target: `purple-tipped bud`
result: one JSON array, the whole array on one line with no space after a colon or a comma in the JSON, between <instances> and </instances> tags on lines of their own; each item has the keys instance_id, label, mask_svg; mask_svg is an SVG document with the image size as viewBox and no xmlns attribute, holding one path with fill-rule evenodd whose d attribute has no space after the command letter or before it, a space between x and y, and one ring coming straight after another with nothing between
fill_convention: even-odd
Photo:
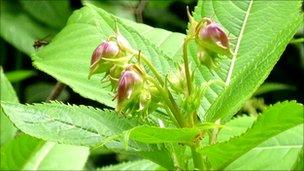
<instances>
[{"instance_id":1,"label":"purple-tipped bud","mask_svg":"<svg viewBox=\"0 0 304 171\"><path fill-rule=\"evenodd\" d=\"M207 24L207 26L200 29L199 31L199 35L198 35L201 40L210 41L214 42L215 43L220 46L224 47L225 48L229 48L229 43L227 35L225 33L219 25L214 22L210 22L212 23Z\"/></svg>"},{"instance_id":2,"label":"purple-tipped bud","mask_svg":"<svg viewBox=\"0 0 304 171\"><path fill-rule=\"evenodd\" d=\"M123 100L128 99L131 97L132 93L134 90L134 88L137 84L142 82L142 78L141 77L136 71L130 70L125 70L122 74L119 80L118 87L118 91L117 95L118 103L121 103Z\"/></svg>"},{"instance_id":3,"label":"purple-tipped bud","mask_svg":"<svg viewBox=\"0 0 304 171\"><path fill-rule=\"evenodd\" d=\"M97 47L94 51L91 58L90 69L89 78L94 74L99 73L106 72L107 69L109 69L110 65L106 64L103 65L105 66L101 66L100 61L103 58L112 58L116 57L119 53L120 50L116 42L110 41L105 41L98 45Z\"/></svg>"},{"instance_id":4,"label":"purple-tipped bud","mask_svg":"<svg viewBox=\"0 0 304 171\"><path fill-rule=\"evenodd\" d=\"M196 40L199 45L202 49L207 49L208 51L224 55L231 56L231 52L229 46L229 41L228 37L221 27L215 22L208 18L204 18L198 26L196 30Z\"/></svg>"},{"instance_id":5,"label":"purple-tipped bud","mask_svg":"<svg viewBox=\"0 0 304 171\"><path fill-rule=\"evenodd\" d=\"M91 66L95 63L100 61L100 59L104 57L104 58L108 58L115 57L117 56L119 52L119 48L117 44L115 42L111 41L105 41L101 43L94 51L91 58Z\"/></svg>"}]
</instances>

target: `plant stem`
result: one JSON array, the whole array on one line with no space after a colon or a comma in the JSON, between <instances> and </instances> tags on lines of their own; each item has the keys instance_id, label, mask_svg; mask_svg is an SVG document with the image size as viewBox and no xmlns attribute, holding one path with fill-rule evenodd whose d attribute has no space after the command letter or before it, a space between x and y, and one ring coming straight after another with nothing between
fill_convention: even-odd
<instances>
[{"instance_id":1,"label":"plant stem","mask_svg":"<svg viewBox=\"0 0 304 171\"><path fill-rule=\"evenodd\" d=\"M177 126L181 127L185 127L186 125L183 118L182 117L179 110L177 109L179 109L176 104L171 94L171 97L169 93L166 89L162 88L154 78L148 76L144 77L149 80L149 81L153 83L160 92L160 93L163 97L164 100L166 104L169 108L172 113L173 113L174 117L177 121L179 125ZM170 113L167 114L170 116Z\"/></svg>"},{"instance_id":2,"label":"plant stem","mask_svg":"<svg viewBox=\"0 0 304 171\"><path fill-rule=\"evenodd\" d=\"M289 42L293 44L299 43L303 43L304 42L304 38L297 38L299 39L294 39Z\"/></svg>"},{"instance_id":3,"label":"plant stem","mask_svg":"<svg viewBox=\"0 0 304 171\"><path fill-rule=\"evenodd\" d=\"M140 0L135 10L134 10L136 21L140 23L143 23L143 15L142 15L146 6L148 2L148 0Z\"/></svg>"},{"instance_id":4,"label":"plant stem","mask_svg":"<svg viewBox=\"0 0 304 171\"><path fill-rule=\"evenodd\" d=\"M150 79L154 85L158 88L160 92L164 93L168 98L165 98L166 102L166 103L175 117L178 122L180 127L186 127L187 125L184 119L183 118L178 106L177 105L172 95L168 89L165 89L158 84L154 79ZM138 51L134 50L129 50L129 52L135 55L139 55L140 54L140 58L150 69L156 78L159 83L163 86L164 84L164 82L161 76L157 70L149 60L143 53L140 53Z\"/></svg>"},{"instance_id":5,"label":"plant stem","mask_svg":"<svg viewBox=\"0 0 304 171\"><path fill-rule=\"evenodd\" d=\"M187 84L188 94L189 96L191 93L191 81L189 67L188 52L188 43L190 39L191 41L191 37L187 37L184 39L183 48L183 55L184 65L186 77Z\"/></svg>"},{"instance_id":6,"label":"plant stem","mask_svg":"<svg viewBox=\"0 0 304 171\"><path fill-rule=\"evenodd\" d=\"M194 166L194 170L205 170L204 161L204 159L201 153L198 153L196 150L197 148L193 146L192 145L191 150L192 155Z\"/></svg>"},{"instance_id":7,"label":"plant stem","mask_svg":"<svg viewBox=\"0 0 304 171\"><path fill-rule=\"evenodd\" d=\"M54 87L51 93L48 97L46 101L54 100L58 98L61 93L64 89L66 85L58 81L57 82Z\"/></svg>"}]
</instances>

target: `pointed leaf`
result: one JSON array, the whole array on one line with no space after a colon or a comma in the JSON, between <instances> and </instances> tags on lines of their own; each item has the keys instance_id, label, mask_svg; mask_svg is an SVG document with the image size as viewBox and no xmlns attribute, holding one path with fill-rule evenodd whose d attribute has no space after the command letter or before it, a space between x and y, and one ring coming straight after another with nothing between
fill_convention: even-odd
<instances>
[{"instance_id":1,"label":"pointed leaf","mask_svg":"<svg viewBox=\"0 0 304 171\"><path fill-rule=\"evenodd\" d=\"M0 67L0 87L1 93L0 91L1 100L9 102L18 102L18 99L14 90L12 86L4 74L3 71L2 67ZM3 112L2 110L2 106L1 104L0 112L1 118L0 116L1 124L1 130L0 134L1 138L1 145L9 141L14 137L17 130L12 123L8 118Z\"/></svg>"},{"instance_id":2,"label":"pointed leaf","mask_svg":"<svg viewBox=\"0 0 304 171\"><path fill-rule=\"evenodd\" d=\"M59 170L80 170L83 168L89 154L89 149L86 147L68 145L58 144L51 142L46 142L27 135L22 135L12 141L1 148L1 170Z\"/></svg>"},{"instance_id":3,"label":"pointed leaf","mask_svg":"<svg viewBox=\"0 0 304 171\"><path fill-rule=\"evenodd\" d=\"M122 131L132 128L133 122L118 117L115 113L108 110L99 110L91 107L66 105L55 102L42 104L26 105L8 103L2 102L1 104L5 113L14 124L25 133L46 140L50 140L62 143L82 145L91 145L96 144L107 137L122 133Z\"/></svg>"},{"instance_id":4,"label":"pointed leaf","mask_svg":"<svg viewBox=\"0 0 304 171\"><path fill-rule=\"evenodd\" d=\"M212 76L209 72L196 61L194 64L198 67L202 77L212 79L221 79L228 85L225 89L221 89L214 87L206 93L208 96L202 100L202 117L205 116L208 121L215 121L220 118L224 119L224 122L230 119L231 116L238 111L246 99L248 99L263 82L266 78L284 50L290 40L298 29L302 22L303 16L299 11L301 5L301 1L269 1L265 7L265 1L248 0L250 1L235 1L231 0L221 1L215 1L201 0L193 16L199 21L202 17L207 17L212 18L218 22L229 35L231 42L231 47L234 54L232 60L228 59L224 59L220 61L220 69L214 71ZM197 51L192 50L194 58Z\"/></svg>"},{"instance_id":5,"label":"pointed leaf","mask_svg":"<svg viewBox=\"0 0 304 171\"><path fill-rule=\"evenodd\" d=\"M238 158L264 141L278 134L287 130L303 123L304 121L303 114L304 110L303 105L293 102L283 102L275 105L264 111L259 117L253 125L247 132L240 136L232 139L227 142L224 142L209 146L206 147L201 150L202 153L207 155L212 164L215 169L222 169Z\"/></svg>"}]
</instances>

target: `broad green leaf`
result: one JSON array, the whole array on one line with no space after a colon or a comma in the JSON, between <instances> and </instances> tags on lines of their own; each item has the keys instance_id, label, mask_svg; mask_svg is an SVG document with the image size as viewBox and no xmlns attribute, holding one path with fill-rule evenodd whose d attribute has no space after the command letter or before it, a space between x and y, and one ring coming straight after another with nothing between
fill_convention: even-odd
<instances>
[{"instance_id":1,"label":"broad green leaf","mask_svg":"<svg viewBox=\"0 0 304 171\"><path fill-rule=\"evenodd\" d=\"M54 33L54 30L48 28L38 23L31 18L22 8L20 4L10 1L1 1L1 26L0 24L1 32L1 37L7 41L21 51L29 55L35 51L33 44L35 40L43 38L46 36Z\"/></svg>"},{"instance_id":2,"label":"broad green leaf","mask_svg":"<svg viewBox=\"0 0 304 171\"><path fill-rule=\"evenodd\" d=\"M138 170L136 171L143 170L167 170L160 166L148 160L139 160L137 161L131 161L123 163L122 163L115 165L107 166L102 168L98 168L97 171L101 171L116 170Z\"/></svg>"},{"instance_id":3,"label":"broad green leaf","mask_svg":"<svg viewBox=\"0 0 304 171\"><path fill-rule=\"evenodd\" d=\"M119 134L123 131L130 129L134 123L126 119L119 118L117 114L108 110L99 110L91 107L68 105L61 104L56 102L40 104L28 105L16 104L3 102L1 103L5 113L14 124L21 130L26 133L35 137L67 144L86 145L92 145L100 142L107 137Z\"/></svg>"},{"instance_id":4,"label":"broad green leaf","mask_svg":"<svg viewBox=\"0 0 304 171\"><path fill-rule=\"evenodd\" d=\"M304 143L303 136L303 124L290 129L264 142L257 147L251 150L233 162L225 169L228 170L288 170L292 167L295 162L300 151Z\"/></svg>"},{"instance_id":5,"label":"broad green leaf","mask_svg":"<svg viewBox=\"0 0 304 171\"><path fill-rule=\"evenodd\" d=\"M89 149L86 147L67 145L61 144L57 144L53 142L46 142L24 134L18 137L1 148L1 170L80 170L83 168L89 154Z\"/></svg>"},{"instance_id":6,"label":"broad green leaf","mask_svg":"<svg viewBox=\"0 0 304 171\"><path fill-rule=\"evenodd\" d=\"M262 94L268 93L273 91L290 90L295 90L295 87L294 87L290 85L279 83L272 83L268 82L270 83L265 83L260 86L254 94L256 96Z\"/></svg>"},{"instance_id":7,"label":"broad green leaf","mask_svg":"<svg viewBox=\"0 0 304 171\"><path fill-rule=\"evenodd\" d=\"M7 78L10 82L18 82L24 80L33 76L36 75L36 72L35 72L31 70L18 70L14 71L6 72L5 74Z\"/></svg>"},{"instance_id":8,"label":"broad green leaf","mask_svg":"<svg viewBox=\"0 0 304 171\"><path fill-rule=\"evenodd\" d=\"M89 64L92 53L96 46L104 40L110 35L114 34L114 28L115 24L113 16L100 9L88 4L87 6L73 13L68 22L66 27L55 37L49 45L32 55L34 59L34 65L45 72L51 75L62 82L70 86L73 90L81 95L108 105L114 107L116 102L112 101L114 96L107 83L100 84L101 76L95 76L90 80L87 79L89 68ZM125 20L118 19L118 24L121 32L129 41L133 48L140 50L143 53L150 57L152 62L161 73L168 73L174 64L174 62L168 59L168 56L157 49L154 44L150 44L145 38L141 36L144 33L139 33L129 26L138 28L137 31L145 29L147 32L147 28L152 29L153 28ZM154 32L155 35L158 32ZM173 49L176 47L170 47Z\"/></svg>"},{"instance_id":9,"label":"broad green leaf","mask_svg":"<svg viewBox=\"0 0 304 171\"><path fill-rule=\"evenodd\" d=\"M107 110L100 110L84 106L66 105L56 102L40 104L28 105L16 104L1 102L5 113L14 124L22 131L32 136L46 140L55 141L61 143L68 144L92 146L102 144L107 148L117 152L126 152L126 142L128 146L128 153L142 156L143 158L150 159L156 163L161 164L165 167L171 168L170 156L168 155L166 151L162 151L155 146L151 145L141 144L133 141L123 142L122 133L138 125L138 123L134 120L119 117L115 112ZM158 157L155 157L155 154L164 156L162 158ZM170 163L165 163L164 161L168 162Z\"/></svg>"},{"instance_id":10,"label":"broad green leaf","mask_svg":"<svg viewBox=\"0 0 304 171\"><path fill-rule=\"evenodd\" d=\"M304 110L303 105L292 102L283 102L270 107L261 114L251 128L245 133L238 137L233 138L227 142L223 142L203 148L201 151L203 154L207 155L211 163L215 169L222 169L229 165L232 162L260 144L261 143L276 135L296 126L302 124L304 121L303 114Z\"/></svg>"},{"instance_id":11,"label":"broad green leaf","mask_svg":"<svg viewBox=\"0 0 304 171\"><path fill-rule=\"evenodd\" d=\"M207 121L214 121L220 118L226 121L239 110L245 100L249 98L262 83L266 78L284 50L290 40L298 29L302 22L303 16L299 11L301 5L301 1L266 1L268 2L255 0L245 1L234 1L230 0L224 1L213 1L201 0L198 7L196 9L194 17L199 20L203 17L210 17L217 21L229 34L231 41L231 47L234 55L232 60L224 59L220 62L220 69L214 71L213 76L209 79L220 78L229 85L224 89L216 89L207 93L212 95L211 98L203 98L203 116L205 114ZM207 78L206 68L195 62L200 72L204 78ZM193 56L195 56L195 51L192 51Z\"/></svg>"},{"instance_id":12,"label":"broad green leaf","mask_svg":"<svg viewBox=\"0 0 304 171\"><path fill-rule=\"evenodd\" d=\"M3 70L1 66L0 67L0 91L1 89L0 99L4 101L11 102L18 102L18 99L14 90L12 86L5 76L3 72ZM9 141L14 137L17 130L12 123L3 112L2 109L2 104L0 109L1 121L1 129L0 133L1 139L1 145Z\"/></svg>"},{"instance_id":13,"label":"broad green leaf","mask_svg":"<svg viewBox=\"0 0 304 171\"><path fill-rule=\"evenodd\" d=\"M70 6L69 1L54 1L50 0L40 1L26 1L22 0L20 2L23 8L27 12L36 19L42 23L43 23L55 29L61 29L65 24L68 18L72 12Z\"/></svg>"}]
</instances>

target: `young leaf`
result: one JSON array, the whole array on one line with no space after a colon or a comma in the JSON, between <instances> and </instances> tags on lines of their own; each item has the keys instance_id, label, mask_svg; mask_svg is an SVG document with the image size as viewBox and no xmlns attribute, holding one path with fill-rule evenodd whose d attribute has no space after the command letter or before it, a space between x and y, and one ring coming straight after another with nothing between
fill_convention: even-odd
<instances>
[{"instance_id":1,"label":"young leaf","mask_svg":"<svg viewBox=\"0 0 304 171\"><path fill-rule=\"evenodd\" d=\"M179 128L181 129L175 128L163 128L147 126L138 126L140 127L133 128L131 131L130 135L130 139L145 143L165 143L176 142L185 143L193 141L195 137L199 135L201 131L199 129L193 128Z\"/></svg>"},{"instance_id":2,"label":"young leaf","mask_svg":"<svg viewBox=\"0 0 304 171\"><path fill-rule=\"evenodd\" d=\"M53 142L46 142L24 134L18 137L1 148L1 170L59 170L82 170L85 163L89 154L89 150L87 147L75 146L69 145L57 144Z\"/></svg>"},{"instance_id":3,"label":"young leaf","mask_svg":"<svg viewBox=\"0 0 304 171\"><path fill-rule=\"evenodd\" d=\"M290 85L279 83L274 83L268 82L263 84L257 89L258 90L254 93L254 97L255 96L263 94L275 91L290 90L295 90L295 87L294 87Z\"/></svg>"},{"instance_id":4,"label":"young leaf","mask_svg":"<svg viewBox=\"0 0 304 171\"><path fill-rule=\"evenodd\" d=\"M100 142L107 137L120 133L133 127L135 123L126 119L121 118L120 119L116 113L106 110L103 111L89 107L82 106L66 105L55 102L42 104L26 105L17 104L2 102L1 104L5 113L9 118L19 129L28 134L36 137L61 143L81 145L92 145Z\"/></svg>"},{"instance_id":5,"label":"young leaf","mask_svg":"<svg viewBox=\"0 0 304 171\"><path fill-rule=\"evenodd\" d=\"M299 11L301 5L301 1L269 1L265 7L265 1L257 1L253 0L247 1L234 1L230 0L224 1L213 1L201 0L196 12L194 17L199 20L203 17L210 17L214 19L228 32L231 39L231 46L233 50L233 55L232 60L225 59L220 62L220 69L216 70L213 77L222 79L227 85L227 88L209 92L214 97L203 100L203 108L207 121L215 121L221 117L225 122L240 108L246 99L250 97L263 82L277 61L292 37L296 32L301 24L303 16ZM203 67L198 66L201 74L206 76L207 75ZM195 57L195 50L192 55Z\"/></svg>"},{"instance_id":6,"label":"young leaf","mask_svg":"<svg viewBox=\"0 0 304 171\"><path fill-rule=\"evenodd\" d=\"M216 127L220 127L219 125L211 124L207 123L205 124L195 128L162 128L150 126L145 125L136 127L131 130L130 129L129 137L134 140L145 143L190 143L197 140L196 139L201 135L203 129L211 129Z\"/></svg>"},{"instance_id":7,"label":"young leaf","mask_svg":"<svg viewBox=\"0 0 304 171\"><path fill-rule=\"evenodd\" d=\"M136 161L131 161L115 165L107 166L102 168L98 168L97 171L101 171L116 170L149 170L165 170L165 169L158 165L148 160L140 160Z\"/></svg>"},{"instance_id":8,"label":"young leaf","mask_svg":"<svg viewBox=\"0 0 304 171\"><path fill-rule=\"evenodd\" d=\"M31 56L33 57L35 66L71 87L74 91L79 93L83 96L100 102L113 107L115 106L115 102L112 100L114 96L107 83L100 84L101 77L103 76L95 77L88 81L89 66L90 58L95 48L99 44L109 36L114 34L115 22L115 18L111 15L100 9L88 4L87 6L73 13L73 14L69 19L66 27L54 38L50 44ZM138 33L133 27L143 29L141 26L125 20L118 19L119 28L123 35L129 41L133 48L139 50L146 55L150 57L152 62L161 73L168 73L174 64L175 63L165 55L152 44L142 36L143 33ZM153 29L150 26L149 29Z\"/></svg>"},{"instance_id":9,"label":"young leaf","mask_svg":"<svg viewBox=\"0 0 304 171\"><path fill-rule=\"evenodd\" d=\"M227 142L224 142L209 146L205 147L200 151L204 154L207 155L212 165L216 169L222 169L238 158L264 141L278 134L287 130L303 123L304 121L303 114L304 110L303 105L293 102L283 102L270 107L262 113L253 125L247 132L242 135L238 137L233 138Z\"/></svg>"},{"instance_id":10,"label":"young leaf","mask_svg":"<svg viewBox=\"0 0 304 171\"><path fill-rule=\"evenodd\" d=\"M7 78L10 82L18 82L24 80L33 76L37 74L37 73L31 70L18 70L14 71L6 72L5 74Z\"/></svg>"},{"instance_id":11,"label":"young leaf","mask_svg":"<svg viewBox=\"0 0 304 171\"><path fill-rule=\"evenodd\" d=\"M8 102L18 102L18 99L14 90L12 86L5 76L3 72L3 70L1 66L0 68L0 87L1 93L0 91L1 100ZM1 118L0 116L1 124L1 129L0 133L1 139L1 145L9 141L14 137L17 130L12 123L3 112L2 110L2 106L1 104L0 112Z\"/></svg>"}]
</instances>

